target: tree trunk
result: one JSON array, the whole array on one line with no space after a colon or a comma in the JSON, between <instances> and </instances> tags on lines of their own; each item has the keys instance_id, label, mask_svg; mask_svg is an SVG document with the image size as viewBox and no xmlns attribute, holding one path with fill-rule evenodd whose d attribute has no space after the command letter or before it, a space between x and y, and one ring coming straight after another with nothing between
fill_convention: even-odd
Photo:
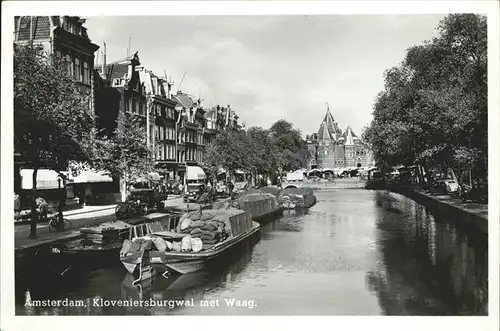
<instances>
[{"instance_id":1,"label":"tree trunk","mask_svg":"<svg viewBox=\"0 0 500 331\"><path fill-rule=\"evenodd\" d=\"M124 202L126 201L127 195L127 183L125 177L124 177L120 179L120 184L121 188L120 189L121 197L121 201Z\"/></svg>"},{"instance_id":2,"label":"tree trunk","mask_svg":"<svg viewBox=\"0 0 500 331\"><path fill-rule=\"evenodd\" d=\"M65 206L66 196L66 177L60 172L58 172L59 175L61 179L62 185L61 189L60 187L59 197L59 201L58 208L59 218L62 219L63 215L63 207Z\"/></svg>"},{"instance_id":3,"label":"tree trunk","mask_svg":"<svg viewBox=\"0 0 500 331\"><path fill-rule=\"evenodd\" d=\"M38 168L34 168L32 176L32 183L33 181L32 190L31 212L30 230L30 234L29 237L33 239L36 238L38 216L36 204L37 192L37 178Z\"/></svg>"}]
</instances>

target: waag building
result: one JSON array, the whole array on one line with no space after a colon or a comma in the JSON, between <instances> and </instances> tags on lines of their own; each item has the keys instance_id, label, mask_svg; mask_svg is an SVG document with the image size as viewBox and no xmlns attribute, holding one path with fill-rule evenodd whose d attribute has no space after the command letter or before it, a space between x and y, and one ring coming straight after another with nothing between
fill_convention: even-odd
<instances>
[{"instance_id":1,"label":"waag building","mask_svg":"<svg viewBox=\"0 0 500 331\"><path fill-rule=\"evenodd\" d=\"M357 136L349 125L343 130L339 128L338 124L334 119L328 107L325 115L320 125L318 132L307 136L306 140L309 150L313 156L308 165L309 170L315 168L322 169L355 168L373 166L373 160L372 154L367 144L362 141L360 137Z\"/></svg>"}]
</instances>

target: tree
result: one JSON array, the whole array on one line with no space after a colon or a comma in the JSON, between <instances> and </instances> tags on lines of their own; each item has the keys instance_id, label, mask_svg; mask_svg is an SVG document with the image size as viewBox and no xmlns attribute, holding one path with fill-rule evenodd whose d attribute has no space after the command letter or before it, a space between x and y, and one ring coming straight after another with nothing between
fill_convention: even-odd
<instances>
[{"instance_id":1,"label":"tree","mask_svg":"<svg viewBox=\"0 0 500 331\"><path fill-rule=\"evenodd\" d=\"M270 131L273 135L275 147L277 151L277 156L279 167L285 171L291 171L299 168L306 167L310 156L310 154L305 142L301 137L301 132L293 127L291 123L285 120L279 120L271 126Z\"/></svg>"},{"instance_id":2,"label":"tree","mask_svg":"<svg viewBox=\"0 0 500 331\"><path fill-rule=\"evenodd\" d=\"M207 146L205 162L211 173L217 173L220 167L224 168L232 176L237 169L250 170L251 168L250 161L251 149L249 140L246 137L245 131L231 130L225 130L219 133L218 133L214 140Z\"/></svg>"},{"instance_id":3,"label":"tree","mask_svg":"<svg viewBox=\"0 0 500 331\"><path fill-rule=\"evenodd\" d=\"M37 218L35 202L37 187L37 171L42 168L55 170L61 173L67 169L69 160L88 160L91 147L94 143L95 134L94 125L95 117L89 106L88 98L80 93L73 77L69 74L66 66L62 60L52 55L47 55L41 46L30 44L26 45L14 45L14 150L21 155L26 164L33 168L33 187L32 212L30 237L36 237L36 228Z\"/></svg>"},{"instance_id":4,"label":"tree","mask_svg":"<svg viewBox=\"0 0 500 331\"><path fill-rule=\"evenodd\" d=\"M94 158L86 164L91 168L105 171L110 174L115 178L121 178L125 186L140 179L147 179L154 169L153 151L148 147L146 133L143 124L131 117L123 116L120 121L116 129L109 136L104 136L95 143L92 153Z\"/></svg>"},{"instance_id":5,"label":"tree","mask_svg":"<svg viewBox=\"0 0 500 331\"><path fill-rule=\"evenodd\" d=\"M252 170L254 173L254 178L257 178L257 174L269 175L276 172L278 169L278 152L272 136L269 130L265 130L259 127L250 127L247 131L251 145L250 151L250 162L252 165Z\"/></svg>"},{"instance_id":6,"label":"tree","mask_svg":"<svg viewBox=\"0 0 500 331\"><path fill-rule=\"evenodd\" d=\"M385 72L385 89L377 97L374 107L374 119L365 133L365 137L372 147L377 162L382 165L410 164L418 163L426 169L437 168L443 171L451 167L463 169L474 165L479 176L486 176L487 154L487 64L486 41L486 18L480 15L468 14L448 15L438 26L439 36L423 44L409 48L401 65Z\"/></svg>"}]
</instances>

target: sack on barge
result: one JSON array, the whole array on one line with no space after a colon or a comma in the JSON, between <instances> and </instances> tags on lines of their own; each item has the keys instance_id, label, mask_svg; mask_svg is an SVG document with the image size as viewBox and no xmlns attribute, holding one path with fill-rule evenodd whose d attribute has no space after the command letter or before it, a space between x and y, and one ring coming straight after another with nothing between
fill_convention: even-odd
<instances>
[{"instance_id":1,"label":"sack on barge","mask_svg":"<svg viewBox=\"0 0 500 331\"><path fill-rule=\"evenodd\" d=\"M191 238L191 243L192 251L194 252L198 252L202 250L203 248L203 243L201 239L199 238Z\"/></svg>"}]
</instances>

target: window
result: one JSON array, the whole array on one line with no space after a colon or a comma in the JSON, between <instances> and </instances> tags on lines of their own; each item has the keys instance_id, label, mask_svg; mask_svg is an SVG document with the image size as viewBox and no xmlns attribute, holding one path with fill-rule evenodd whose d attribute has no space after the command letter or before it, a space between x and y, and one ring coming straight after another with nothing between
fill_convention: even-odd
<instances>
[{"instance_id":1,"label":"window","mask_svg":"<svg viewBox=\"0 0 500 331\"><path fill-rule=\"evenodd\" d=\"M158 145L156 147L156 159L158 160L162 159L160 157L161 149L160 147L162 146Z\"/></svg>"},{"instance_id":2,"label":"window","mask_svg":"<svg viewBox=\"0 0 500 331\"><path fill-rule=\"evenodd\" d=\"M75 78L79 81L83 80L82 79L82 73L80 64L80 60L77 58L75 58L75 70L74 75L75 73Z\"/></svg>"},{"instance_id":3,"label":"window","mask_svg":"<svg viewBox=\"0 0 500 331\"><path fill-rule=\"evenodd\" d=\"M146 113L145 111L146 103L143 99L139 99L139 114L141 115L145 115ZM123 79L120 79L121 83L123 82Z\"/></svg>"},{"instance_id":4,"label":"window","mask_svg":"<svg viewBox=\"0 0 500 331\"><path fill-rule=\"evenodd\" d=\"M83 62L83 66L84 70L83 73L83 82L86 83L90 83L89 69L88 64L87 62Z\"/></svg>"},{"instance_id":5,"label":"window","mask_svg":"<svg viewBox=\"0 0 500 331\"><path fill-rule=\"evenodd\" d=\"M137 100L134 98L132 98L132 113L137 113Z\"/></svg>"},{"instance_id":6,"label":"window","mask_svg":"<svg viewBox=\"0 0 500 331\"><path fill-rule=\"evenodd\" d=\"M73 67L72 62L71 55L67 54L66 57L66 63L68 71L69 76L70 75L73 75Z\"/></svg>"},{"instance_id":7,"label":"window","mask_svg":"<svg viewBox=\"0 0 500 331\"><path fill-rule=\"evenodd\" d=\"M24 18L26 19L19 19L21 20L20 24L20 28L23 29L24 29L28 28L29 24L28 23L28 19Z\"/></svg>"},{"instance_id":8,"label":"window","mask_svg":"<svg viewBox=\"0 0 500 331\"><path fill-rule=\"evenodd\" d=\"M161 128L157 125L155 125L155 139L158 140L160 139L160 132L159 128Z\"/></svg>"}]
</instances>

